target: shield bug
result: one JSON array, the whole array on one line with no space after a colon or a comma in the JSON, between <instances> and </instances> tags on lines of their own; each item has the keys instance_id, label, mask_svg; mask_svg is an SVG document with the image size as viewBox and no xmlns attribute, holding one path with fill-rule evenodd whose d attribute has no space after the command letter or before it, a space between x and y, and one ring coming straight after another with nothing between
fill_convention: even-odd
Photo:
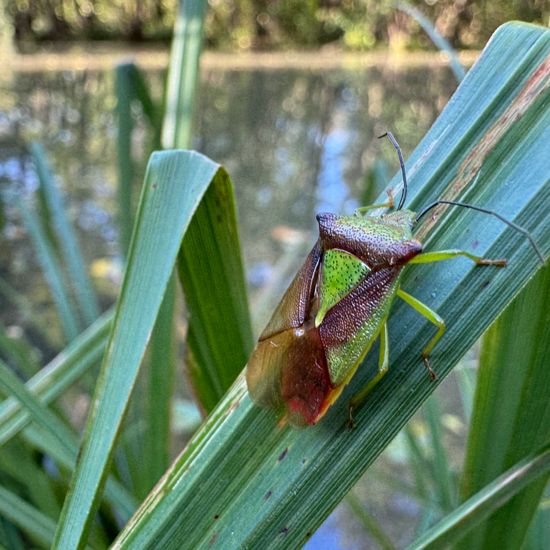
<instances>
[{"instance_id":1,"label":"shield bug","mask_svg":"<svg viewBox=\"0 0 550 550\"><path fill-rule=\"evenodd\" d=\"M393 135L389 132L380 137L388 137L398 154L403 178L403 191L396 209L380 216L339 216L327 213L318 214L319 238L289 287L261 335L247 365L246 376L248 389L253 401L262 406L284 409L289 424L300 427L315 424L335 401L352 378L360 363L379 336L381 342L377 373L366 386L350 403L350 423L352 408L369 393L388 370L389 362L387 319L394 299L398 296L436 326L437 331L422 352L422 358L431 376L435 378L429 359L430 353L445 331L445 322L436 312L400 288L400 282L404 266L413 264L434 262L464 256L481 265L506 266L506 260L481 258L463 250L448 250L423 252L422 244L412 236L412 228L426 213L439 204L468 208L495 216L527 237L544 263L544 258L528 232L495 212L462 202L439 200L427 206L419 213L403 208L407 192L407 179L402 153ZM373 205L359 209L395 208L391 194L387 203Z\"/></svg>"}]
</instances>

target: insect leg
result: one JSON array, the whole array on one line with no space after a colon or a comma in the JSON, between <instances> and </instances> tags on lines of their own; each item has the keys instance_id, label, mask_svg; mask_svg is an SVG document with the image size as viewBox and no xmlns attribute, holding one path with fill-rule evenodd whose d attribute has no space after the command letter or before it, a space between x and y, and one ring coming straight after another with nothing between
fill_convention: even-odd
<instances>
[{"instance_id":1,"label":"insect leg","mask_svg":"<svg viewBox=\"0 0 550 550\"><path fill-rule=\"evenodd\" d=\"M355 424L352 413L354 409L372 390L381 379L387 372L389 367L389 354L388 335L387 322L384 322L380 335L380 348L378 366L378 372L367 384L360 392L353 396L348 405L349 419L348 424L350 428L353 428Z\"/></svg>"},{"instance_id":2,"label":"insect leg","mask_svg":"<svg viewBox=\"0 0 550 550\"><path fill-rule=\"evenodd\" d=\"M369 205L358 207L355 211L356 215L366 212L370 210L382 208L388 208L393 209L395 204L394 201L393 192L390 188L387 192L388 196L388 200L387 202Z\"/></svg>"},{"instance_id":3,"label":"insect leg","mask_svg":"<svg viewBox=\"0 0 550 550\"><path fill-rule=\"evenodd\" d=\"M464 250L450 249L451 250L446 250L422 253L409 260L407 264L413 264L428 263L451 259L461 256L467 257L473 261L478 265L492 265L500 267L506 266L507 260L505 259L489 259L474 255Z\"/></svg>"},{"instance_id":4,"label":"insect leg","mask_svg":"<svg viewBox=\"0 0 550 550\"><path fill-rule=\"evenodd\" d=\"M422 352L422 358L431 378L435 380L437 376L435 372L432 370L429 358L431 351L442 336L446 329L445 322L439 315L417 299L407 293L400 288L397 291L397 295L418 312L425 317L436 326L438 327L438 331L429 342Z\"/></svg>"}]
</instances>

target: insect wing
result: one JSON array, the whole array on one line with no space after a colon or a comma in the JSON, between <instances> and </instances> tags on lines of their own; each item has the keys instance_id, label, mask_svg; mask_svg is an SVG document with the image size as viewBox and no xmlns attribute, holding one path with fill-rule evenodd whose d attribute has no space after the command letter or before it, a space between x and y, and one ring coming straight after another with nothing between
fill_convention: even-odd
<instances>
[{"instance_id":1,"label":"insect wing","mask_svg":"<svg viewBox=\"0 0 550 550\"><path fill-rule=\"evenodd\" d=\"M370 349L377 337L387 317L399 283L401 267L388 267L370 273L348 294L334 307L329 310L319 328L320 336L327 359L327 364L331 382L334 387L347 384L355 372L359 363Z\"/></svg>"},{"instance_id":2,"label":"insect wing","mask_svg":"<svg viewBox=\"0 0 550 550\"><path fill-rule=\"evenodd\" d=\"M312 326L308 331L302 328L290 329L261 341L257 345L249 361L247 368L247 383L251 397L258 404L275 408L284 407L288 422L295 426L303 426L315 423L324 411L326 398L332 389L328 373L325 356L318 330Z\"/></svg>"},{"instance_id":3,"label":"insect wing","mask_svg":"<svg viewBox=\"0 0 550 550\"><path fill-rule=\"evenodd\" d=\"M279 303L266 327L260 336L259 341L263 340L291 328L297 328L303 325L307 315L314 286L321 258L321 243L318 241L313 248Z\"/></svg>"}]
</instances>

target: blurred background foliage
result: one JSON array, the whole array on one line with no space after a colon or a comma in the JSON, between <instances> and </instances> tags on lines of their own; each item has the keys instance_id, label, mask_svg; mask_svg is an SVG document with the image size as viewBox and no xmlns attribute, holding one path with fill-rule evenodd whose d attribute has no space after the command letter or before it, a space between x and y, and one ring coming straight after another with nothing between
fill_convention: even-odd
<instances>
[{"instance_id":1,"label":"blurred background foliage","mask_svg":"<svg viewBox=\"0 0 550 550\"><path fill-rule=\"evenodd\" d=\"M397 3L392 0L210 0L205 29L206 47L222 50L265 50L280 48L314 48L330 44L350 50L368 50L381 45L410 49L429 48L431 43L417 22L395 9ZM5 0L3 15L13 30L13 36L19 48L26 49L44 41L62 42L80 40L122 40L136 42L166 40L170 38L176 10L176 0L111 1L107 0ZM520 20L547 25L550 14L550 6L547 0L417 0L410 3L433 22L439 31L456 49L480 49L499 25L510 20Z\"/></svg>"}]
</instances>

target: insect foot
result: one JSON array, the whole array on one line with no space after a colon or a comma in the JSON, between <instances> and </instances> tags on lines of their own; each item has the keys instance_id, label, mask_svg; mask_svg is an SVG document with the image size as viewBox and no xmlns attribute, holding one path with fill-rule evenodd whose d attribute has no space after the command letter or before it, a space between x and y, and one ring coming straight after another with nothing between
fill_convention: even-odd
<instances>
[{"instance_id":1,"label":"insect foot","mask_svg":"<svg viewBox=\"0 0 550 550\"><path fill-rule=\"evenodd\" d=\"M436 381L438 377L435 371L432 369L430 359L429 361L429 356L423 354L422 357L424 364L428 371L430 377L432 381Z\"/></svg>"}]
</instances>

